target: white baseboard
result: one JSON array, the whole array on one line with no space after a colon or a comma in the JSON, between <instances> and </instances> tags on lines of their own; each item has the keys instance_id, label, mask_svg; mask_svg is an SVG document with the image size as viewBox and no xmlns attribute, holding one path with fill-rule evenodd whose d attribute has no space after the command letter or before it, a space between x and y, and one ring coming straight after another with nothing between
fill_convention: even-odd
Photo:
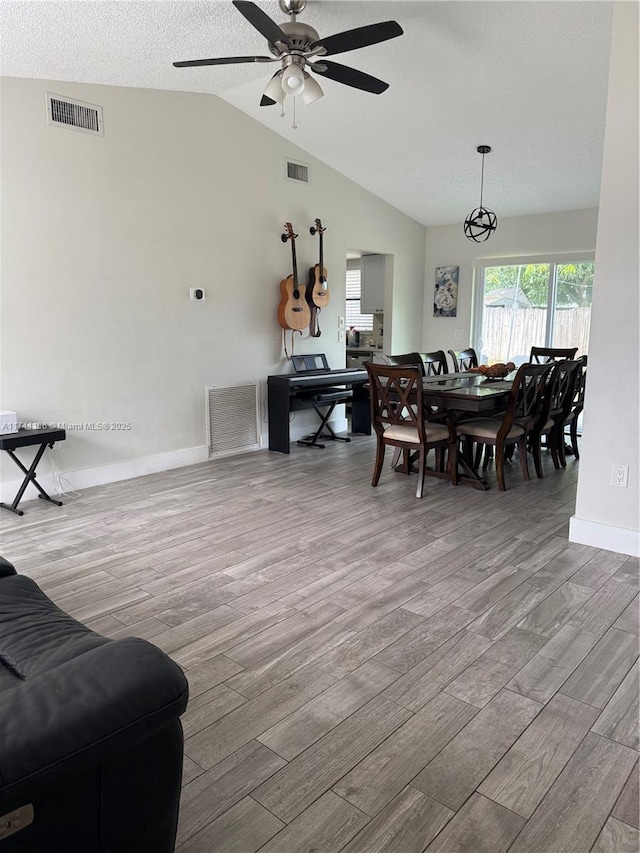
<instances>
[{"instance_id":1,"label":"white baseboard","mask_svg":"<svg viewBox=\"0 0 640 853\"><path fill-rule=\"evenodd\" d=\"M200 446L107 465L60 473L63 489L67 491L78 490L137 477L208 461L208 447ZM0 501L11 504L22 481L14 480L0 484ZM37 480L45 490L54 498L56 490L53 475L36 472ZM30 483L19 505L22 509L22 502L37 499L38 495L37 489ZM42 468L51 462L46 456L53 451L47 451L41 462Z\"/></svg>"},{"instance_id":2,"label":"white baseboard","mask_svg":"<svg viewBox=\"0 0 640 853\"><path fill-rule=\"evenodd\" d=\"M78 491L88 488L209 461L207 446L199 446L101 466L70 471L61 471L62 487L65 491ZM11 504L21 484L21 478L0 483L0 501ZM37 478L43 489L56 498L56 487L53 474L37 471ZM290 437L292 442L309 434L315 426L291 426ZM348 432L348 419L344 417L329 421L332 427L339 435ZM31 483L26 490L20 503L20 509L23 503L39 498L37 490ZM41 468L51 468L51 460L48 456L52 451L47 451L42 459ZM227 455L233 455L234 451L230 451ZM264 445L267 439L262 439Z\"/></svg>"},{"instance_id":3,"label":"white baseboard","mask_svg":"<svg viewBox=\"0 0 640 853\"><path fill-rule=\"evenodd\" d=\"M640 556L640 531L617 527L583 519L574 516L570 518L569 541L588 545L598 548L632 556Z\"/></svg>"}]
</instances>

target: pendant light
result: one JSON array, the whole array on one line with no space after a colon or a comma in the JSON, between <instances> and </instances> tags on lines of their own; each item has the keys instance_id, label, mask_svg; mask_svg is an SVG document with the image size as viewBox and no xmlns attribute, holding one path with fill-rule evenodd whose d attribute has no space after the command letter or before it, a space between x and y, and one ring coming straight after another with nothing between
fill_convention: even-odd
<instances>
[{"instance_id":1,"label":"pendant light","mask_svg":"<svg viewBox=\"0 0 640 853\"><path fill-rule=\"evenodd\" d=\"M480 202L480 206L472 211L465 220L464 225L464 233L467 238L477 243L486 241L497 228L497 216L493 211L483 206L484 156L492 151L491 147L487 145L481 145L477 147L477 152L482 155L482 168Z\"/></svg>"}]
</instances>

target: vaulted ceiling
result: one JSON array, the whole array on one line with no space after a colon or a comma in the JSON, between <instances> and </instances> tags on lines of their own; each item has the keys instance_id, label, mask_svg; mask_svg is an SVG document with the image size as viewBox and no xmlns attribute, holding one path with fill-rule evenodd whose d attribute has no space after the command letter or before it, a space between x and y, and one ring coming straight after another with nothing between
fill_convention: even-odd
<instances>
[{"instance_id":1,"label":"vaulted ceiling","mask_svg":"<svg viewBox=\"0 0 640 853\"><path fill-rule=\"evenodd\" d=\"M611 2L528 0L384 0L310 0L298 20L315 28L321 37L379 21L396 20L405 32L398 38L337 56L335 60L385 80L391 86L377 96L317 76L326 96L312 104L296 106L297 129L292 129L292 98L286 99L284 119L279 106L259 107L262 93L277 64L242 64L176 69L172 61L208 57L269 54L265 40L228 0L143 2L74 2L5 2L0 5L3 75L215 94L427 226L460 222L479 201L481 158L475 147L486 143L494 148L485 161L485 203L502 217L595 207L598 203L608 78ZM274 1L257 3L278 24L289 20Z\"/></svg>"}]
</instances>

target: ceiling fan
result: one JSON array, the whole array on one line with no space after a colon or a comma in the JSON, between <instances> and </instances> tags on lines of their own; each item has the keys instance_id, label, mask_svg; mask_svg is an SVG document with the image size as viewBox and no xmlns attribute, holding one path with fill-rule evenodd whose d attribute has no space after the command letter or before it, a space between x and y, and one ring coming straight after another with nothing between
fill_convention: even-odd
<instances>
[{"instance_id":1,"label":"ceiling fan","mask_svg":"<svg viewBox=\"0 0 640 853\"><path fill-rule=\"evenodd\" d=\"M310 75L309 71L354 88L377 94L384 92L389 86L384 81L345 65L325 60L325 57L365 47L402 35L404 31L396 21L389 21L363 26L323 38L311 26L298 22L296 17L306 7L306 0L279 0L280 9L291 18L290 22L279 25L254 3L247 0L232 0L234 7L268 40L268 47L273 56L242 56L174 62L174 67L186 67L246 63L263 63L280 62L281 67L268 82L260 103L261 106L271 106L277 103L282 104L287 94L300 95L306 105L324 96L321 87Z\"/></svg>"}]
</instances>

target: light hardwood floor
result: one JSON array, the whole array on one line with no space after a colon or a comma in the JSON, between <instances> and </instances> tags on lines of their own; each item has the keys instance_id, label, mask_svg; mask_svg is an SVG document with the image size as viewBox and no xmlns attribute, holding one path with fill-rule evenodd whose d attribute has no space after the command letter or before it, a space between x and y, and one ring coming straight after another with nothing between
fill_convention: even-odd
<instances>
[{"instance_id":1,"label":"light hardwood floor","mask_svg":"<svg viewBox=\"0 0 640 853\"><path fill-rule=\"evenodd\" d=\"M87 490L58 508L37 501L26 504L24 518L2 514L2 554L35 579L60 607L107 636L140 635L169 653L186 671L192 693L185 717L185 764L178 853L549 853L638 853L638 560L567 542L568 519L574 511L577 462L570 457L566 471L556 472L546 458L544 481L522 482L517 464L507 470L507 493L494 488L485 493L427 478L423 500L416 500L414 480L385 468L378 488L370 488L374 454L373 439L357 438L348 445L328 443L326 450L293 447L290 457L263 451Z\"/></svg>"}]
</instances>

